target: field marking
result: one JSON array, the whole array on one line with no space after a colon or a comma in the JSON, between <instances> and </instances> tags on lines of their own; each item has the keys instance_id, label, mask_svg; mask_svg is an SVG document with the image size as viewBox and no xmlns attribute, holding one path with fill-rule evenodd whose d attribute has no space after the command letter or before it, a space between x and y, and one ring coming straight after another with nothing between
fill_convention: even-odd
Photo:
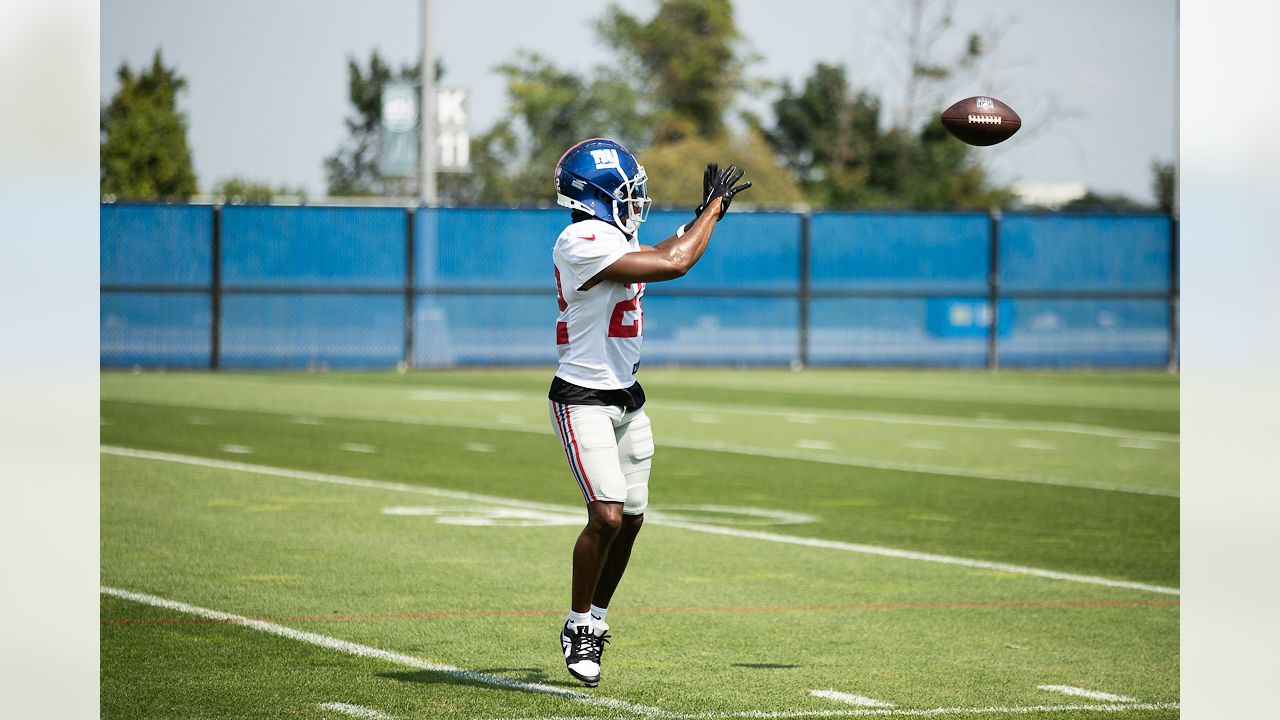
<instances>
[{"instance_id":1,"label":"field marking","mask_svg":"<svg viewBox=\"0 0 1280 720\"><path fill-rule=\"evenodd\" d=\"M251 447L237 444L224 444L220 446L220 451L232 454L252 454L253 450Z\"/></svg>"},{"instance_id":2,"label":"field marking","mask_svg":"<svg viewBox=\"0 0 1280 720\"><path fill-rule=\"evenodd\" d=\"M1102 425L1027 420L1019 421L985 417L962 418L951 416L921 415L876 411L842 410L802 407L777 407L713 403L665 402L658 400L652 407L710 414L736 413L757 414L787 418L799 417L921 425L986 429L1031 430L1091 435L1115 438L1131 438L1176 443L1181 442L1178 433L1133 430ZM470 402L489 399L501 402L538 400L545 403L545 393L531 393L516 391L489 391L478 389L460 389L442 386L419 386L409 391L411 399ZM182 382L209 384L300 389L320 388L347 391L370 388L370 385L319 383L294 383L233 378L183 377ZM814 391L807 394L826 395L831 393ZM1077 407L1050 403L1054 407ZM1142 409L1142 408L1096 408L1097 409Z\"/></svg>"},{"instance_id":3,"label":"field marking","mask_svg":"<svg viewBox=\"0 0 1280 720\"><path fill-rule=\"evenodd\" d=\"M196 426L210 426L214 424L212 420L208 418L198 416L195 416L188 418L187 423Z\"/></svg>"},{"instance_id":4,"label":"field marking","mask_svg":"<svg viewBox=\"0 0 1280 720\"><path fill-rule=\"evenodd\" d=\"M349 452L369 454L376 454L378 451L374 446L366 444L356 443L343 443L338 447L345 451Z\"/></svg>"},{"instance_id":5,"label":"field marking","mask_svg":"<svg viewBox=\"0 0 1280 720\"><path fill-rule=\"evenodd\" d=\"M1028 609L1082 607L1178 607L1180 600L1133 600L1129 601L1083 600L1057 601L995 601L875 603L779 606L670 607L664 608L649 607L627 608L626 614L651 615L666 615L680 613L717 613L734 614L843 611L985 609ZM254 619L272 622L366 622L404 620L517 617L536 616L563 616L564 609L475 610L401 613L381 613L350 615L297 615L274 617L259 617ZM161 625L212 624L223 621L197 618L167 618L157 619L105 618L100 620L100 625ZM1023 646L1005 644L1012 649L1027 649Z\"/></svg>"},{"instance_id":6,"label":"field marking","mask_svg":"<svg viewBox=\"0 0 1280 720\"><path fill-rule=\"evenodd\" d=\"M913 449L930 450L943 450L947 449L947 444L940 442L931 440L909 439L901 442L902 445Z\"/></svg>"},{"instance_id":7,"label":"field marking","mask_svg":"<svg viewBox=\"0 0 1280 720\"><path fill-rule=\"evenodd\" d=\"M776 450L717 442L706 442L663 439L658 446L747 455L894 471L1046 485L1166 497L1179 497L1179 491L1157 488L1003 472L881 460L848 456L807 454L791 450ZM443 420L414 416L384 415L369 413L325 413L318 417L333 419L406 424L436 427L475 429L497 432L510 431L538 434L553 434L554 430L542 424L528 424L512 416L500 416L497 421L502 425L453 419ZM149 400L125 400L115 400L136 404L276 415L288 413L240 406Z\"/></svg>"},{"instance_id":8,"label":"field marking","mask_svg":"<svg viewBox=\"0 0 1280 720\"><path fill-rule=\"evenodd\" d=\"M341 713L352 717L363 718L370 720L395 720L394 716L392 716L371 708L339 702L329 702L317 705L318 709Z\"/></svg>"},{"instance_id":9,"label":"field marking","mask_svg":"<svg viewBox=\"0 0 1280 720\"><path fill-rule=\"evenodd\" d=\"M810 439L800 439L795 442L795 447L803 449L826 451L835 450L834 444L826 441Z\"/></svg>"},{"instance_id":10,"label":"field marking","mask_svg":"<svg viewBox=\"0 0 1280 720\"><path fill-rule=\"evenodd\" d=\"M483 453L491 453L495 452L495 447L487 443L475 442L470 442L465 445L465 449L469 451Z\"/></svg>"},{"instance_id":11,"label":"field marking","mask_svg":"<svg viewBox=\"0 0 1280 720\"><path fill-rule=\"evenodd\" d=\"M1137 699L1115 694L1062 685L1038 685L1037 689L1076 697L1080 697L1116 703L1136 703Z\"/></svg>"},{"instance_id":12,"label":"field marking","mask_svg":"<svg viewBox=\"0 0 1280 720\"><path fill-rule=\"evenodd\" d=\"M1156 443L1144 440L1134 440L1121 440L1117 443L1119 447L1132 449L1155 450L1161 449Z\"/></svg>"},{"instance_id":13,"label":"field marking","mask_svg":"<svg viewBox=\"0 0 1280 720\"><path fill-rule=\"evenodd\" d=\"M1076 712L1113 713L1152 710L1176 710L1180 708L1180 703L1160 703L1053 705L993 707L944 707L919 709L877 708L802 711L749 711L675 714L669 717L680 720L729 720L739 718L767 720L785 720L793 718L854 717L906 717L1012 715L1059 712Z\"/></svg>"},{"instance_id":14,"label":"field marking","mask_svg":"<svg viewBox=\"0 0 1280 720\"><path fill-rule=\"evenodd\" d=\"M787 459L855 467L967 478L1036 484L1167 497L1179 497L1178 491L1127 485L993 471L975 470L925 464L878 460L868 458L834 455L817 455L792 451L750 447L717 442L708 442L681 440L664 440L658 445L691 449Z\"/></svg>"},{"instance_id":15,"label":"field marking","mask_svg":"<svg viewBox=\"0 0 1280 720\"><path fill-rule=\"evenodd\" d=\"M1038 431L1088 435L1110 438L1139 439L1160 442L1180 443L1180 438L1177 434L1060 422L1040 421L1018 421L989 418L971 418L893 413L877 411L833 410L814 408L785 408L731 404L708 404L677 401L671 403L655 399L653 406L659 409L671 409L689 412L709 412L751 414L785 418L803 417L861 422L1000 430Z\"/></svg>"},{"instance_id":16,"label":"field marking","mask_svg":"<svg viewBox=\"0 0 1280 720\"><path fill-rule=\"evenodd\" d=\"M893 704L871 698L864 696L832 690L809 690L806 694L812 696L820 697L847 704L865 707L892 708Z\"/></svg>"},{"instance_id":17,"label":"field marking","mask_svg":"<svg viewBox=\"0 0 1280 720\"><path fill-rule=\"evenodd\" d=\"M600 705L648 716L668 714L659 709L609 698L598 697L538 683L530 683L428 661L412 656L343 640L329 636L294 629L285 626L146 594L101 585L100 593L118 598L186 614L234 623L267 633L356 656L381 660L403 666L452 676L461 679L498 688L556 696L586 703Z\"/></svg>"},{"instance_id":18,"label":"field marking","mask_svg":"<svg viewBox=\"0 0 1280 720\"><path fill-rule=\"evenodd\" d=\"M1175 595L1180 595L1180 589L1144 583L1054 571L1045 569L861 544L784 535L760 531L738 529L678 520L655 514L648 519L651 523L700 532L804 546L999 571L1065 581ZM573 511L564 506L441 489L424 486L363 479L168 453L101 445L100 452L113 455L238 471L318 482L414 493L521 508L565 513Z\"/></svg>"},{"instance_id":19,"label":"field marking","mask_svg":"<svg viewBox=\"0 0 1280 720\"><path fill-rule=\"evenodd\" d=\"M1032 439L1022 438L1015 441L1015 446L1022 449L1043 450L1051 451L1057 449L1057 444L1055 443Z\"/></svg>"}]
</instances>

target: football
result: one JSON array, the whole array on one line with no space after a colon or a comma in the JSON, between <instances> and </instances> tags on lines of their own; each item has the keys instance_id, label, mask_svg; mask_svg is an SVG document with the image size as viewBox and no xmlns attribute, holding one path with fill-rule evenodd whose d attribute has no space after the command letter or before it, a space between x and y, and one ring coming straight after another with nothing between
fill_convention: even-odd
<instances>
[{"instance_id":1,"label":"football","mask_svg":"<svg viewBox=\"0 0 1280 720\"><path fill-rule=\"evenodd\" d=\"M984 96L975 96L958 101L946 109L941 116L941 122L952 135L968 144L978 146L987 146L996 144L1006 140L1017 132L1021 126L1020 116L1005 103L995 98Z\"/></svg>"}]
</instances>

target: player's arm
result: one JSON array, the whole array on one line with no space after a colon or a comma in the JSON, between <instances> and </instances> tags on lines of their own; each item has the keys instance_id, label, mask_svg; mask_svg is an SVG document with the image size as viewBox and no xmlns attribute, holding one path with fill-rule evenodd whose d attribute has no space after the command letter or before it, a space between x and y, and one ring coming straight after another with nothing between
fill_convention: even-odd
<instances>
[{"instance_id":1,"label":"player's arm","mask_svg":"<svg viewBox=\"0 0 1280 720\"><path fill-rule=\"evenodd\" d=\"M708 210L687 227L682 235L673 235L654 246L624 255L602 271L588 283L588 287L606 279L620 283L655 282L675 279L683 276L694 266L704 253L718 219L718 212L721 200L717 198L708 205Z\"/></svg>"},{"instance_id":2,"label":"player's arm","mask_svg":"<svg viewBox=\"0 0 1280 720\"><path fill-rule=\"evenodd\" d=\"M665 281L682 277L694 266L704 253L716 224L724 215L734 195L750 187L750 182L734 187L744 173L733 166L721 173L713 163L704 174L704 195L694 222L687 226L682 234L678 233L651 247L642 246L641 251L625 254L585 284L582 289L588 289L602 280L609 280L622 283Z\"/></svg>"}]
</instances>

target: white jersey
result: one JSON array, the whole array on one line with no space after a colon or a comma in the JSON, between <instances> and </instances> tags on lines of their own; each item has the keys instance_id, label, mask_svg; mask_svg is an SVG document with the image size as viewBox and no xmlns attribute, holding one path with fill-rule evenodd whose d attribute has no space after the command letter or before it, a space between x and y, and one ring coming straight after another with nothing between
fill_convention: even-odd
<instances>
[{"instance_id":1,"label":"white jersey","mask_svg":"<svg viewBox=\"0 0 1280 720\"><path fill-rule=\"evenodd\" d=\"M641 306L644 283L625 284L604 280L588 290L579 290L584 284L625 254L639 251L639 243L611 224L597 219L590 219L568 225L556 240L553 255L560 313L556 325L556 338L559 360L557 376L575 385L593 389L623 389L633 385L638 367L643 331L643 312Z\"/></svg>"}]
</instances>

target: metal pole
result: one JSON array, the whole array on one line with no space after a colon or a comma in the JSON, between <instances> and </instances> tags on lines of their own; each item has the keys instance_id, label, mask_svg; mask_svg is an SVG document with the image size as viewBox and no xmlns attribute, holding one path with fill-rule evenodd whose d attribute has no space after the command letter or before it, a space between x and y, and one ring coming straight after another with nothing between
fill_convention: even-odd
<instances>
[{"instance_id":1,"label":"metal pole","mask_svg":"<svg viewBox=\"0 0 1280 720\"><path fill-rule=\"evenodd\" d=\"M1178 353L1180 326L1179 319L1180 297L1180 283L1179 279L1180 265L1180 236L1179 217L1175 214L1170 216L1170 272L1168 306L1168 346L1167 369L1168 373L1177 373L1179 365Z\"/></svg>"},{"instance_id":2,"label":"metal pole","mask_svg":"<svg viewBox=\"0 0 1280 720\"><path fill-rule=\"evenodd\" d=\"M994 371L999 369L998 350L999 304L1000 295L999 276L1000 269L999 262L1001 210L997 207L991 209L990 214L988 294L990 313L990 324L988 332L987 363L988 370Z\"/></svg>"},{"instance_id":3,"label":"metal pole","mask_svg":"<svg viewBox=\"0 0 1280 720\"><path fill-rule=\"evenodd\" d=\"M798 360L800 368L809 366L809 323L810 285L811 243L810 226L811 214L807 209L801 216L799 259L800 284L799 289L799 337Z\"/></svg>"},{"instance_id":4,"label":"metal pole","mask_svg":"<svg viewBox=\"0 0 1280 720\"><path fill-rule=\"evenodd\" d=\"M407 369L413 368L414 346L414 275L415 271L414 234L415 208L406 208L405 257L406 263L404 297L405 301L404 316L404 347L403 366Z\"/></svg>"},{"instance_id":5,"label":"metal pole","mask_svg":"<svg viewBox=\"0 0 1280 720\"><path fill-rule=\"evenodd\" d=\"M1174 44L1174 74L1173 93L1174 97L1173 110L1173 166L1174 174L1173 183L1172 212L1175 217L1180 215L1180 76L1180 3L1174 2L1175 21Z\"/></svg>"},{"instance_id":6,"label":"metal pole","mask_svg":"<svg viewBox=\"0 0 1280 720\"><path fill-rule=\"evenodd\" d=\"M419 168L420 182L420 200L423 205L434 206L437 202L436 165L436 113L435 65L431 42L431 28L433 24L432 0L421 0L421 17L420 40L421 59L420 86L420 164Z\"/></svg>"},{"instance_id":7,"label":"metal pole","mask_svg":"<svg viewBox=\"0 0 1280 720\"><path fill-rule=\"evenodd\" d=\"M221 227L222 205L215 205L212 209L213 213L212 222L212 272L210 288L211 299L210 370L217 370L220 365L220 335L222 286Z\"/></svg>"}]
</instances>

